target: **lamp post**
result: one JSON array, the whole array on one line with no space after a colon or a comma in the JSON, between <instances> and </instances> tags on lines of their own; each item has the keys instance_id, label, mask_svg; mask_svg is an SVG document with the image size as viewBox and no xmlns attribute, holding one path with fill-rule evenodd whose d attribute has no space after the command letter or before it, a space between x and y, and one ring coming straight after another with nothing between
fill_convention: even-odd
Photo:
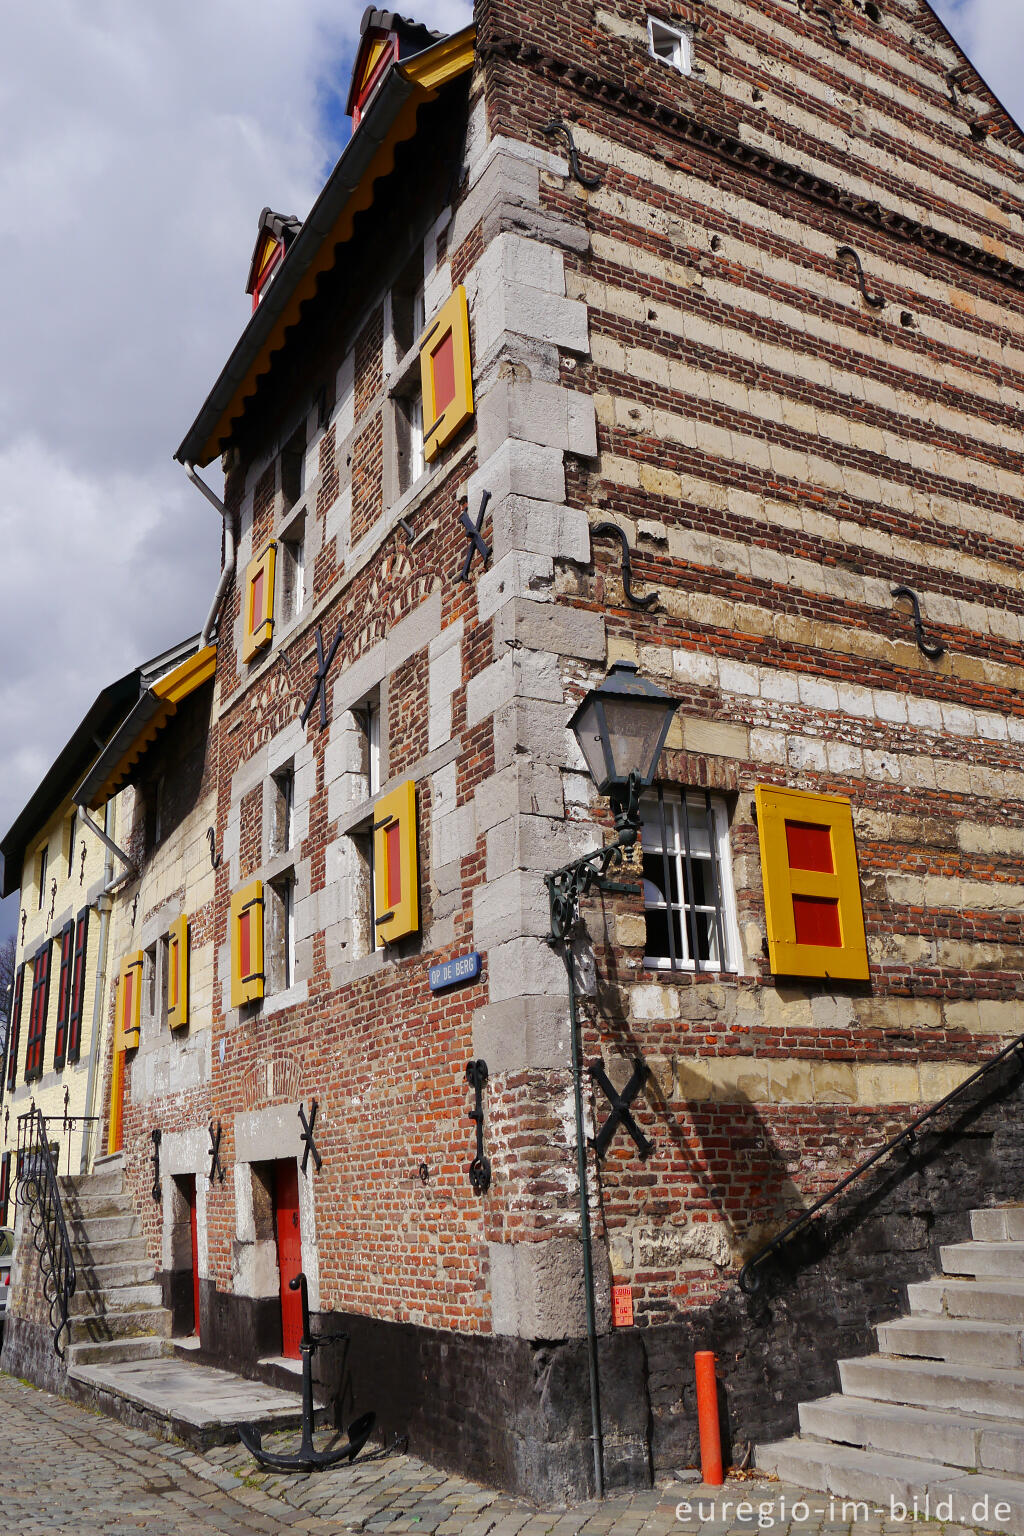
<instances>
[{"instance_id":1,"label":"lamp post","mask_svg":"<svg viewBox=\"0 0 1024 1536\"><path fill-rule=\"evenodd\" d=\"M622 864L626 851L635 846L640 824L639 802L641 791L650 785L677 705L656 685L641 677L634 663L616 662L602 683L587 694L569 721L596 787L611 800L617 835L614 841L545 876L549 898L550 930L548 944L560 947L567 974L570 1011L570 1049L573 1080L577 1163L586 1314L595 1489L598 1499L604 1494L603 1453L598 1374L597 1341L583 1105L582 1070L572 939L581 897L593 888L611 892L637 892L638 886L609 881L607 872Z\"/></svg>"}]
</instances>

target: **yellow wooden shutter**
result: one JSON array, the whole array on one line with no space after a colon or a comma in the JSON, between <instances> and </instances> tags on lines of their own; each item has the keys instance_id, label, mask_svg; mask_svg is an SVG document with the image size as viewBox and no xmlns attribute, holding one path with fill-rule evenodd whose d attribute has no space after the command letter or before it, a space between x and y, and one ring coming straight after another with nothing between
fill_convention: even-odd
<instances>
[{"instance_id":1,"label":"yellow wooden shutter","mask_svg":"<svg viewBox=\"0 0 1024 1536\"><path fill-rule=\"evenodd\" d=\"M243 634L242 656L247 663L262 649L270 644L273 636L276 556L276 544L272 541L258 557L250 561L246 569L242 599Z\"/></svg>"},{"instance_id":2,"label":"yellow wooden shutter","mask_svg":"<svg viewBox=\"0 0 1024 1536\"><path fill-rule=\"evenodd\" d=\"M468 306L464 287L459 285L442 307L435 319L425 330L419 344L420 353L425 460L429 463L473 415L473 397Z\"/></svg>"},{"instance_id":3,"label":"yellow wooden shutter","mask_svg":"<svg viewBox=\"0 0 1024 1536\"><path fill-rule=\"evenodd\" d=\"M118 978L115 1041L115 1049L128 1049L137 1047L139 1043L144 956L141 950L127 955L122 962Z\"/></svg>"},{"instance_id":4,"label":"yellow wooden shutter","mask_svg":"<svg viewBox=\"0 0 1024 1536\"><path fill-rule=\"evenodd\" d=\"M845 797L758 786L755 790L771 969L775 974L861 980L869 976L851 802Z\"/></svg>"},{"instance_id":5,"label":"yellow wooden shutter","mask_svg":"<svg viewBox=\"0 0 1024 1536\"><path fill-rule=\"evenodd\" d=\"M187 914L182 914L169 929L167 949L167 1017L169 1028L176 1029L186 1026L189 1021L189 924Z\"/></svg>"},{"instance_id":6,"label":"yellow wooden shutter","mask_svg":"<svg viewBox=\"0 0 1024 1536\"><path fill-rule=\"evenodd\" d=\"M256 880L233 894L231 900L231 1007L239 1007L264 997L263 928L264 906L262 881Z\"/></svg>"},{"instance_id":7,"label":"yellow wooden shutter","mask_svg":"<svg viewBox=\"0 0 1024 1536\"><path fill-rule=\"evenodd\" d=\"M375 933L378 938L389 942L419 929L417 836L415 782L409 779L379 800L375 808L373 831Z\"/></svg>"}]
</instances>

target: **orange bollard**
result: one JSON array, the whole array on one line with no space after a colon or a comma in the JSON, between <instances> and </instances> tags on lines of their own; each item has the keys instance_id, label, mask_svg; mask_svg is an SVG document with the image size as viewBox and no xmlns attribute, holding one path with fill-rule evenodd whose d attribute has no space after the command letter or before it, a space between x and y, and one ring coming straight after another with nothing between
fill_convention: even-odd
<instances>
[{"instance_id":1,"label":"orange bollard","mask_svg":"<svg viewBox=\"0 0 1024 1536\"><path fill-rule=\"evenodd\" d=\"M695 1352L695 1367L702 1478L705 1485L718 1486L724 1482L714 1353L710 1351Z\"/></svg>"}]
</instances>

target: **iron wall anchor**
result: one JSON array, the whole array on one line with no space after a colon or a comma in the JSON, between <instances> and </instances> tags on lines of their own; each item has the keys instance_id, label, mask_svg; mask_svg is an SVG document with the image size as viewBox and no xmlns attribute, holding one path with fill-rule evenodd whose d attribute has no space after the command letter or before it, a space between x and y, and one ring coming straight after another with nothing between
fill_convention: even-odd
<instances>
[{"instance_id":1,"label":"iron wall anchor","mask_svg":"<svg viewBox=\"0 0 1024 1536\"><path fill-rule=\"evenodd\" d=\"M320 730L326 729L327 723L326 688L327 676L343 637L343 629L340 622L337 631L325 659L321 625L317 625L315 631L317 670L309 697L299 718L300 726L305 727L315 705L319 700L320 720Z\"/></svg>"},{"instance_id":2,"label":"iron wall anchor","mask_svg":"<svg viewBox=\"0 0 1024 1536\"><path fill-rule=\"evenodd\" d=\"M312 1154L317 1174L322 1170L322 1158L316 1146L313 1134L318 1112L318 1100L312 1099L308 1122L305 1114L304 1103L299 1105L298 1114L302 1127L299 1139L305 1144L301 1165L301 1170L305 1175L310 1154Z\"/></svg>"},{"instance_id":3,"label":"iron wall anchor","mask_svg":"<svg viewBox=\"0 0 1024 1536\"><path fill-rule=\"evenodd\" d=\"M151 1133L151 1137L154 1149L151 1160L154 1171L154 1181L151 1192L154 1202L161 1203L162 1199L162 1192L160 1168L160 1149L162 1138L162 1132L160 1128L154 1128Z\"/></svg>"},{"instance_id":4,"label":"iron wall anchor","mask_svg":"<svg viewBox=\"0 0 1024 1536\"><path fill-rule=\"evenodd\" d=\"M588 1068L589 1076L602 1088L612 1110L592 1142L597 1158L603 1158L620 1124L624 1126L635 1143L642 1160L647 1160L654 1147L638 1126L629 1108L645 1081L648 1069L642 1057L636 1057L633 1064L634 1069L629 1081L620 1095L607 1077L601 1060L591 1063Z\"/></svg>"},{"instance_id":5,"label":"iron wall anchor","mask_svg":"<svg viewBox=\"0 0 1024 1536\"><path fill-rule=\"evenodd\" d=\"M486 567L491 554L491 549L482 536L481 532L486 511L491 495L490 490L483 490L475 526L467 511L460 514L460 522L465 531L470 543L463 565L459 574L459 579L464 582L468 582L474 555L478 550Z\"/></svg>"},{"instance_id":6,"label":"iron wall anchor","mask_svg":"<svg viewBox=\"0 0 1024 1536\"><path fill-rule=\"evenodd\" d=\"M868 289L865 275L861 258L856 250L849 246L842 246L837 251L837 260L852 259L855 264L859 288L863 298L869 307L879 311L885 307L887 301L881 294L872 294Z\"/></svg>"},{"instance_id":7,"label":"iron wall anchor","mask_svg":"<svg viewBox=\"0 0 1024 1536\"><path fill-rule=\"evenodd\" d=\"M913 620L917 645L922 654L931 660L939 660L946 650L946 646L941 643L933 645L927 643L924 637L924 626L918 595L907 586L899 586L891 589L891 595L895 598L907 598L911 603L913 611Z\"/></svg>"},{"instance_id":8,"label":"iron wall anchor","mask_svg":"<svg viewBox=\"0 0 1024 1536\"><path fill-rule=\"evenodd\" d=\"M484 1113L482 1097L484 1087L488 1079L488 1067L483 1058L468 1062L466 1069L466 1078L475 1091L475 1105L467 1114L476 1123L476 1154L468 1170L471 1186L476 1194L483 1195L488 1191L491 1181L491 1167L489 1159L484 1155L483 1126Z\"/></svg>"},{"instance_id":9,"label":"iron wall anchor","mask_svg":"<svg viewBox=\"0 0 1024 1536\"><path fill-rule=\"evenodd\" d=\"M571 128L561 119L556 117L540 131L548 138L558 134L563 136L567 145L571 175L580 185L589 190L595 189L602 184L599 175L588 176L582 170L578 151Z\"/></svg>"},{"instance_id":10,"label":"iron wall anchor","mask_svg":"<svg viewBox=\"0 0 1024 1536\"><path fill-rule=\"evenodd\" d=\"M302 1430L300 1447L297 1453L289 1455L264 1450L262 1446L262 1430L252 1423L238 1423L236 1429L242 1442L260 1465L267 1468L309 1472L335 1465L342 1461L354 1461L377 1423L374 1411L364 1414L348 1425L348 1443L332 1450L318 1451L313 1441L315 1422L312 1379L312 1357L324 1340L312 1335L310 1323L307 1280L305 1274L301 1272L289 1282L291 1290L300 1289L303 1329L300 1350L302 1358ZM332 1340L347 1338L346 1333L331 1335Z\"/></svg>"},{"instance_id":11,"label":"iron wall anchor","mask_svg":"<svg viewBox=\"0 0 1024 1536\"><path fill-rule=\"evenodd\" d=\"M222 1123L218 1120L215 1128L212 1118L207 1126L210 1138L210 1167L208 1177L211 1184L217 1176L222 1184L225 1179L225 1173L220 1156L220 1149L222 1134Z\"/></svg>"},{"instance_id":12,"label":"iron wall anchor","mask_svg":"<svg viewBox=\"0 0 1024 1536\"><path fill-rule=\"evenodd\" d=\"M649 609L659 600L656 591L641 597L632 588L632 554L626 533L617 523L604 521L593 526L591 532L593 537L608 536L616 538L620 543L622 555L622 577L624 596L632 606L642 609Z\"/></svg>"}]
</instances>

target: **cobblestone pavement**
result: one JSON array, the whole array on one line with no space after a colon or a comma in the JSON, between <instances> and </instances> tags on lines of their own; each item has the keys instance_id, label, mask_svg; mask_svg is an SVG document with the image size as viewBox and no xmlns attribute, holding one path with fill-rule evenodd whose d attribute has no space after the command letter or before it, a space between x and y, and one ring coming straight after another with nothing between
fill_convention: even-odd
<instances>
[{"instance_id":1,"label":"cobblestone pavement","mask_svg":"<svg viewBox=\"0 0 1024 1536\"><path fill-rule=\"evenodd\" d=\"M260 1474L241 1446L226 1447L199 1454L180 1444L163 1441L0 1374L0 1529L8 1536L126 1536L144 1530L147 1536L248 1536L252 1533L412 1533L416 1536L722 1536L762 1530L778 1536L950 1536L956 1528L923 1521L895 1521L874 1510L856 1523L844 1518L840 1501L830 1510L828 1495L800 1491L775 1482L731 1480L718 1491L676 1478L650 1490L572 1507L542 1509L435 1469L408 1455L389 1454L309 1477ZM737 1520L736 1505L746 1502L751 1507Z\"/></svg>"}]
</instances>

